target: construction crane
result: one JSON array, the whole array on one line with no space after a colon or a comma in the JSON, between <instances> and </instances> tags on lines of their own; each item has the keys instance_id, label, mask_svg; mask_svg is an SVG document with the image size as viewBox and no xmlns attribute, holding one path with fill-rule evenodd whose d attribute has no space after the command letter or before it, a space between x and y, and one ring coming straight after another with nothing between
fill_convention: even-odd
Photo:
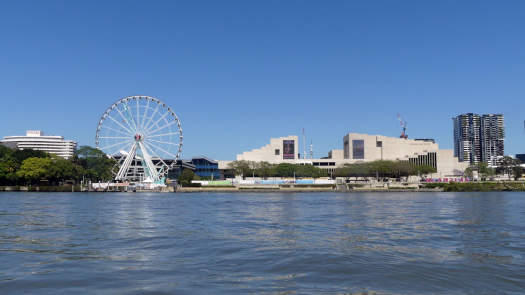
<instances>
[{"instance_id":1,"label":"construction crane","mask_svg":"<svg viewBox=\"0 0 525 295\"><path fill-rule=\"evenodd\" d=\"M404 120L402 116L398 113L397 116L398 119L402 128L402 132L400 136L400 138L408 139L408 135L406 133L407 122Z\"/></svg>"}]
</instances>

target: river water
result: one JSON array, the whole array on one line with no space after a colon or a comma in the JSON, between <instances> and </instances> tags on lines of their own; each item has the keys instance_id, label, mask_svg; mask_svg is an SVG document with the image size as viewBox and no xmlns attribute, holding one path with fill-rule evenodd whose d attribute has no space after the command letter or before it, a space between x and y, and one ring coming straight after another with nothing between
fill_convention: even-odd
<instances>
[{"instance_id":1,"label":"river water","mask_svg":"<svg viewBox=\"0 0 525 295\"><path fill-rule=\"evenodd\" d=\"M79 293L114 294L525 294L525 193L276 193L206 193L184 194L132 193L11 193L0 193L0 294L64 294Z\"/></svg>"}]
</instances>

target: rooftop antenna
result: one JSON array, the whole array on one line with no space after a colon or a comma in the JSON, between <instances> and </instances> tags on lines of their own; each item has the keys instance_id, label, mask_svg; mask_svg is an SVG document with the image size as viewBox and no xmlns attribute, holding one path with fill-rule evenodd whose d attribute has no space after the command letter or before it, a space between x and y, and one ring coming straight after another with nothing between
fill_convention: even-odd
<instances>
[{"instance_id":1,"label":"rooftop antenna","mask_svg":"<svg viewBox=\"0 0 525 295\"><path fill-rule=\"evenodd\" d=\"M309 153L310 159L313 159L313 142L311 141L309 148Z\"/></svg>"},{"instance_id":2,"label":"rooftop antenna","mask_svg":"<svg viewBox=\"0 0 525 295\"><path fill-rule=\"evenodd\" d=\"M400 136L400 138L406 139L408 138L408 134L407 136L406 131L407 123L403 118L398 112L397 117L398 119L402 128L402 132Z\"/></svg>"}]
</instances>

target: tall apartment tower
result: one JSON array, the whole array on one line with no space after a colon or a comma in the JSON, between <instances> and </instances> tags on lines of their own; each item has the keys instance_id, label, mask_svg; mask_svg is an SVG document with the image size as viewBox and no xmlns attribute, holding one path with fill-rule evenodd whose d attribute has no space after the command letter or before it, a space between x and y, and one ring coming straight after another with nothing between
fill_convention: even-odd
<instances>
[{"instance_id":1,"label":"tall apartment tower","mask_svg":"<svg viewBox=\"0 0 525 295\"><path fill-rule=\"evenodd\" d=\"M500 160L504 155L504 118L502 114L486 114L482 115L481 126L482 154L482 161L486 163L491 166L496 166Z\"/></svg>"},{"instance_id":2,"label":"tall apartment tower","mask_svg":"<svg viewBox=\"0 0 525 295\"><path fill-rule=\"evenodd\" d=\"M494 167L504 155L504 120L502 114L486 114L481 116L477 114L468 113L459 115L453 118L454 130L454 154L460 161L475 164L479 162L484 162Z\"/></svg>"},{"instance_id":3,"label":"tall apartment tower","mask_svg":"<svg viewBox=\"0 0 525 295\"><path fill-rule=\"evenodd\" d=\"M453 118L454 128L454 156L458 158L460 162L467 162L474 164L482 161L481 134L481 118L478 114L468 113L466 114L459 115Z\"/></svg>"}]
</instances>

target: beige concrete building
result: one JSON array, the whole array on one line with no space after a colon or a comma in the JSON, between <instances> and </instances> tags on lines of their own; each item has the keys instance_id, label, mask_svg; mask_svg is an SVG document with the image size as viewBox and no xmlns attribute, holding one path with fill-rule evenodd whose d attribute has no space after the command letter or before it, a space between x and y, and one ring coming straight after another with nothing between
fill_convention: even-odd
<instances>
[{"instance_id":1,"label":"beige concrete building","mask_svg":"<svg viewBox=\"0 0 525 295\"><path fill-rule=\"evenodd\" d=\"M456 177L462 175L464 170L468 167L468 163L459 162L457 157L454 157L454 150L444 150L440 149L437 143L430 139L408 139L392 137L354 133L348 133L343 140L343 157L351 163L366 162L380 160L403 161L408 161L414 164L431 166L436 168L437 172L436 177Z\"/></svg>"},{"instance_id":2,"label":"beige concrete building","mask_svg":"<svg viewBox=\"0 0 525 295\"><path fill-rule=\"evenodd\" d=\"M243 160L261 162L263 161L271 163L279 163L286 162L293 163L299 158L298 145L298 136L286 136L288 137L272 138L270 139L270 143L260 148L245 152L241 154L237 155L236 160Z\"/></svg>"},{"instance_id":3,"label":"beige concrete building","mask_svg":"<svg viewBox=\"0 0 525 295\"><path fill-rule=\"evenodd\" d=\"M428 165L436 168L437 172L431 177L455 177L462 176L464 170L468 167L467 163L459 162L452 150L441 150L436 142L430 139L415 140L392 137L354 133L350 133L343 137L343 149L330 150L327 157L316 159L308 159L300 158L298 150L299 145L298 136L290 136L270 139L270 143L260 148L237 155L236 160L242 160L260 162L264 161L275 164L281 163L310 164L331 171L345 164L375 161L380 160L407 161L419 165Z\"/></svg>"}]
</instances>

